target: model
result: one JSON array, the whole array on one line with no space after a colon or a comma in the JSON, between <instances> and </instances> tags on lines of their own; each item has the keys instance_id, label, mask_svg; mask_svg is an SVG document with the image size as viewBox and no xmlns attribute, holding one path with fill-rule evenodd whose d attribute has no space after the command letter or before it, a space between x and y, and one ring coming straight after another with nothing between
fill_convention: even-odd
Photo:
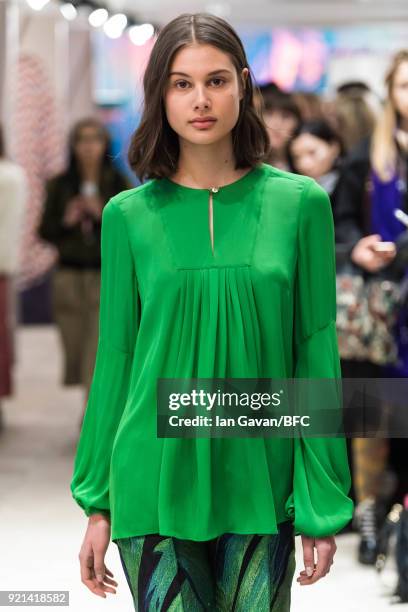
<instances>
[{"instance_id":1,"label":"model","mask_svg":"<svg viewBox=\"0 0 408 612\"><path fill-rule=\"evenodd\" d=\"M302 536L305 566L297 580L303 585L313 584L330 571L336 546L334 536L352 518L353 504L349 498L350 478L344 438L265 437L243 438L161 438L157 436L157 378L339 378L340 370L336 333L335 264L333 219L327 193L312 179L280 170L264 163L268 150L268 138L264 123L253 106L253 83L242 43L230 25L218 17L202 14L181 14L160 31L144 75L145 111L130 144L129 161L137 176L150 181L114 196L104 208L102 223L102 272L99 344L90 396L78 445L71 488L74 497L90 519L80 554L82 580L97 596L115 592L116 582L103 561L110 538L117 544L136 610L289 610L291 584L294 572L294 535Z\"/></svg>"}]
</instances>

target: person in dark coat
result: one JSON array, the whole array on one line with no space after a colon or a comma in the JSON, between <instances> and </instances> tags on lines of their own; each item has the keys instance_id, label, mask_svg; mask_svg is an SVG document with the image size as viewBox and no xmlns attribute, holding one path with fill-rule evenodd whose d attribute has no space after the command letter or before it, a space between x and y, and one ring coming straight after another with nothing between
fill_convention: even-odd
<instances>
[{"instance_id":1,"label":"person in dark coat","mask_svg":"<svg viewBox=\"0 0 408 612\"><path fill-rule=\"evenodd\" d=\"M127 178L114 167L110 154L110 138L107 130L101 122L94 118L85 118L77 123L72 129L69 140L69 160L67 170L48 181L43 213L38 229L41 238L55 246L59 256L57 265L52 276L52 301L54 317L60 333L64 355L64 366L63 385L83 384L88 396L97 347L101 257L101 222L102 210L111 197L131 186Z\"/></svg>"}]
</instances>

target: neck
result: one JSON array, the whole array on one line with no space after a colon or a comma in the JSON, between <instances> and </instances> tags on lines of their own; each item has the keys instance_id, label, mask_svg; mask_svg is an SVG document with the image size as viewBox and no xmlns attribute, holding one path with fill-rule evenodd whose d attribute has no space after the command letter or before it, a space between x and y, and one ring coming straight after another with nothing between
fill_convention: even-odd
<instances>
[{"instance_id":1,"label":"neck","mask_svg":"<svg viewBox=\"0 0 408 612\"><path fill-rule=\"evenodd\" d=\"M275 165L277 167L287 167L288 165L288 161L285 148L280 149L276 149L272 148L271 149L269 157L269 162L271 165Z\"/></svg>"},{"instance_id":2,"label":"neck","mask_svg":"<svg viewBox=\"0 0 408 612\"><path fill-rule=\"evenodd\" d=\"M81 167L81 179L89 181L98 182L99 178L99 165L97 164L86 164Z\"/></svg>"},{"instance_id":3,"label":"neck","mask_svg":"<svg viewBox=\"0 0 408 612\"><path fill-rule=\"evenodd\" d=\"M215 186L219 186L232 182L240 176L246 173L249 169L235 169L235 159L233 154L231 138L228 138L221 142L214 143L209 145L198 145L184 141L180 139L180 151L177 170L171 178L177 182L190 187L209 189Z\"/></svg>"}]
</instances>

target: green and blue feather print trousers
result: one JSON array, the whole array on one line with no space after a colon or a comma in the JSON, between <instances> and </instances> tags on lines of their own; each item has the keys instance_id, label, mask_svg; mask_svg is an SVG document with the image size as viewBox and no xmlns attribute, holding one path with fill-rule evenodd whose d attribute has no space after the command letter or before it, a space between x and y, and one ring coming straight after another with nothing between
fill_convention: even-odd
<instances>
[{"instance_id":1,"label":"green and blue feather print trousers","mask_svg":"<svg viewBox=\"0 0 408 612\"><path fill-rule=\"evenodd\" d=\"M115 539L136 612L166 611L177 612L200 612L207 609L217 612L290 612L291 587L295 569L295 547L293 525L291 521L278 524L279 534L251 535L227 533L207 541L184 540L173 537L153 534Z\"/></svg>"}]
</instances>

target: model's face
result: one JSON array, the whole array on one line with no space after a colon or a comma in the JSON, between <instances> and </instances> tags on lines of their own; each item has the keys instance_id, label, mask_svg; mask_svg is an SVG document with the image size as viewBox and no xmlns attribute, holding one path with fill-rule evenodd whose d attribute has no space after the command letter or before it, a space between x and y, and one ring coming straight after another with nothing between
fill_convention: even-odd
<instances>
[{"instance_id":1,"label":"model's face","mask_svg":"<svg viewBox=\"0 0 408 612\"><path fill-rule=\"evenodd\" d=\"M243 96L243 86L239 82L238 74L229 56L215 47L204 44L192 44L181 49L176 53L170 68L168 80L164 98L165 109L168 122L174 131L179 135L180 141L197 145L207 145L216 143L226 138L231 138L231 132L238 120L240 100ZM195 118L211 117L211 121L204 123L194 123ZM242 72L242 79L246 79L249 70L245 67Z\"/></svg>"},{"instance_id":2,"label":"model's face","mask_svg":"<svg viewBox=\"0 0 408 612\"><path fill-rule=\"evenodd\" d=\"M304 134L300 135L294 139L290 146L293 161L296 171L302 174L318 179L332 169L335 161L339 154L340 150L338 143L329 143L310 134Z\"/></svg>"},{"instance_id":3,"label":"model's face","mask_svg":"<svg viewBox=\"0 0 408 612\"><path fill-rule=\"evenodd\" d=\"M263 118L266 125L269 136L269 138L272 149L279 150L283 149L289 141L298 123L297 118L290 112L283 109L281 110L275 109L277 110L267 110L263 112Z\"/></svg>"},{"instance_id":4,"label":"model's face","mask_svg":"<svg viewBox=\"0 0 408 612\"><path fill-rule=\"evenodd\" d=\"M74 147L75 154L78 161L81 165L95 165L101 161L105 151L106 143L103 134L95 126L86 126L81 129L76 140Z\"/></svg>"},{"instance_id":5,"label":"model's face","mask_svg":"<svg viewBox=\"0 0 408 612\"><path fill-rule=\"evenodd\" d=\"M392 91L392 96L396 109L400 114L404 120L408 121L408 62L404 61L399 66L396 71L393 82Z\"/></svg>"}]
</instances>

